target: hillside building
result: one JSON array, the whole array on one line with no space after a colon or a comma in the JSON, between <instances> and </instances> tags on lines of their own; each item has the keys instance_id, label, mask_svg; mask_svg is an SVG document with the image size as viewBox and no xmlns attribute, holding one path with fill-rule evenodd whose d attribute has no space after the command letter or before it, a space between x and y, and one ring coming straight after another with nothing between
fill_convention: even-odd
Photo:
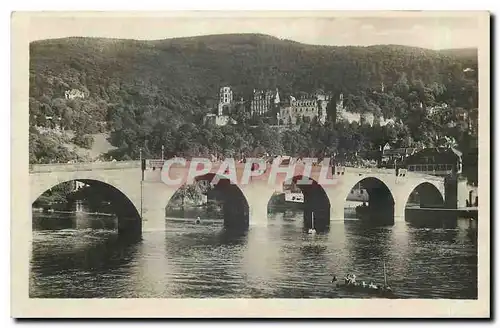
<instances>
[{"instance_id":1,"label":"hillside building","mask_svg":"<svg viewBox=\"0 0 500 328\"><path fill-rule=\"evenodd\" d=\"M441 113L449 110L449 108L448 104L444 103L443 103L439 105L426 107L426 111L429 116L433 116L433 115Z\"/></svg>"},{"instance_id":2,"label":"hillside building","mask_svg":"<svg viewBox=\"0 0 500 328\"><path fill-rule=\"evenodd\" d=\"M219 115L211 113L207 114L204 118L204 124L222 126L224 126L228 124L236 124L237 122L233 119L231 118L227 115Z\"/></svg>"},{"instance_id":3,"label":"hillside building","mask_svg":"<svg viewBox=\"0 0 500 328\"><path fill-rule=\"evenodd\" d=\"M203 123L211 125L224 126L228 124L236 124L237 122L229 116L230 112L236 107L237 101L235 103L232 88L229 86L224 86L219 89L219 97L216 110L214 108L212 113L207 114L203 119Z\"/></svg>"},{"instance_id":4,"label":"hillside building","mask_svg":"<svg viewBox=\"0 0 500 328\"><path fill-rule=\"evenodd\" d=\"M410 156L414 155L414 154L420 150L416 148L392 148L390 144L387 142L381 150L381 160L379 164L380 167L390 168L394 168L396 164L400 164L404 161Z\"/></svg>"},{"instance_id":5,"label":"hillside building","mask_svg":"<svg viewBox=\"0 0 500 328\"><path fill-rule=\"evenodd\" d=\"M442 176L446 176L455 173L460 174L462 171L462 160L463 154L458 149L451 147L436 147L432 148L426 148L417 152L405 159L405 164L408 170L412 172Z\"/></svg>"},{"instance_id":6,"label":"hillside building","mask_svg":"<svg viewBox=\"0 0 500 328\"><path fill-rule=\"evenodd\" d=\"M71 182L71 188L73 192L78 190L84 187L87 187L88 185L80 181L77 181L75 180Z\"/></svg>"},{"instance_id":7,"label":"hillside building","mask_svg":"<svg viewBox=\"0 0 500 328\"><path fill-rule=\"evenodd\" d=\"M219 99L217 115L222 115L227 114L233 101L233 92L230 86L225 86L220 88L219 93Z\"/></svg>"},{"instance_id":8,"label":"hillside building","mask_svg":"<svg viewBox=\"0 0 500 328\"><path fill-rule=\"evenodd\" d=\"M375 123L375 118L374 114L369 112L367 113L359 113L347 111L344 105L344 101L343 94L340 94L339 98L336 103L336 118L337 122L343 121L347 121L350 123L356 122L359 123L363 121L371 126ZM394 119L387 119L383 117L379 117L380 127L389 124L393 124L395 123Z\"/></svg>"},{"instance_id":9,"label":"hillside building","mask_svg":"<svg viewBox=\"0 0 500 328\"><path fill-rule=\"evenodd\" d=\"M251 116L262 116L273 110L278 108L280 103L279 92L277 88L275 91L267 90L266 91L260 90L255 90L254 88L252 99L250 105L250 112Z\"/></svg>"},{"instance_id":10,"label":"hillside building","mask_svg":"<svg viewBox=\"0 0 500 328\"><path fill-rule=\"evenodd\" d=\"M69 100L78 98L83 99L85 98L85 93L77 89L73 89L65 91L65 99L69 99Z\"/></svg>"},{"instance_id":11,"label":"hillside building","mask_svg":"<svg viewBox=\"0 0 500 328\"><path fill-rule=\"evenodd\" d=\"M325 124L327 113L326 111L329 97L322 94L316 94L312 96L302 96L299 100L290 95L289 105L280 109L279 116L281 124L296 124L298 117L305 118L306 116L310 120L317 119L321 124Z\"/></svg>"}]
</instances>

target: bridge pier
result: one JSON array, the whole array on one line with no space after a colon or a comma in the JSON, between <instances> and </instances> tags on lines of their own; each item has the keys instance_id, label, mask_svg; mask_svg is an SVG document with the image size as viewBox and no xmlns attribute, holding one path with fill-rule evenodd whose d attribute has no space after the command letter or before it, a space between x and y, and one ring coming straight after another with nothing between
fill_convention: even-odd
<instances>
[{"instance_id":1,"label":"bridge pier","mask_svg":"<svg viewBox=\"0 0 500 328\"><path fill-rule=\"evenodd\" d=\"M395 200L394 209L394 224L402 222L405 222L405 216L406 202L407 200L405 199L406 195L406 193L403 197L399 197Z\"/></svg>"},{"instance_id":2,"label":"bridge pier","mask_svg":"<svg viewBox=\"0 0 500 328\"><path fill-rule=\"evenodd\" d=\"M341 188L339 184L337 185L324 188L329 200L330 204L330 221L343 221L345 216L344 213L344 209L347 195L349 191L343 190L346 188Z\"/></svg>"},{"instance_id":3,"label":"bridge pier","mask_svg":"<svg viewBox=\"0 0 500 328\"><path fill-rule=\"evenodd\" d=\"M166 219L165 214L165 209L150 209L144 212L143 211L142 226L142 231L160 230L164 230L165 228Z\"/></svg>"},{"instance_id":4,"label":"bridge pier","mask_svg":"<svg viewBox=\"0 0 500 328\"><path fill-rule=\"evenodd\" d=\"M142 230L165 228L165 208L179 186L169 186L161 180L162 171L146 169L144 180L141 184L141 163L137 161L125 162L91 163L36 165L30 166L30 197L32 203L44 192L61 182L77 180L96 186L106 185L114 196L118 214L124 217L139 213ZM457 177L448 180L445 187L444 179L400 170L396 175L394 170L349 168L345 167L341 168L337 167L331 177L333 182L321 186L329 197L330 209L319 202L320 194L313 190L309 191L315 207L321 206L319 217L329 210L330 221L344 220L344 209L346 198L352 187L361 182L364 188L372 190L376 204L370 204L370 211L378 214L386 211L390 194L395 198L393 211L395 225L405 221L405 208L407 199L412 190L424 183L428 183L428 188L435 188L434 197L426 193L423 206L436 205L437 196L445 194L446 207L456 208L461 206L469 196L466 183ZM265 226L268 224L267 211L268 202L275 191L281 191L283 187L281 180L270 186L265 176L261 176L244 185L238 185L246 199L248 204L248 213L243 213L251 225ZM189 162L182 167L172 167L168 174L173 178L186 176ZM321 184L321 166L315 166L308 175L313 180ZM120 231L131 231L134 224L125 218L121 223ZM237 163L237 176L241 177L246 164ZM121 206L126 198L135 208ZM214 175L219 169L216 164L211 171ZM300 173L300 166L296 171Z\"/></svg>"},{"instance_id":5,"label":"bridge pier","mask_svg":"<svg viewBox=\"0 0 500 328\"><path fill-rule=\"evenodd\" d=\"M249 207L249 226L267 226L268 224L267 207L270 200L275 191L274 189L268 186L266 182L255 182L255 183L243 186L239 186L247 200Z\"/></svg>"},{"instance_id":6,"label":"bridge pier","mask_svg":"<svg viewBox=\"0 0 500 328\"><path fill-rule=\"evenodd\" d=\"M394 218L394 222L392 227L393 229L393 231L402 232L406 231L406 228L408 224L404 216L395 216Z\"/></svg>"},{"instance_id":7,"label":"bridge pier","mask_svg":"<svg viewBox=\"0 0 500 328\"><path fill-rule=\"evenodd\" d=\"M345 205L341 204L336 203L330 206L330 221L342 221L345 219L344 206Z\"/></svg>"},{"instance_id":8,"label":"bridge pier","mask_svg":"<svg viewBox=\"0 0 500 328\"><path fill-rule=\"evenodd\" d=\"M262 206L258 206L253 208L251 206L250 211L249 226L267 226L268 224L267 211L267 207L265 208L260 207Z\"/></svg>"},{"instance_id":9,"label":"bridge pier","mask_svg":"<svg viewBox=\"0 0 500 328\"><path fill-rule=\"evenodd\" d=\"M136 217L130 216L118 216L118 232L119 236L132 240L140 239L142 234L141 220Z\"/></svg>"},{"instance_id":10,"label":"bridge pier","mask_svg":"<svg viewBox=\"0 0 500 328\"><path fill-rule=\"evenodd\" d=\"M166 214L166 207L168 203L177 190L176 187L169 186L162 182L148 182L144 181L142 187L142 219L143 231L152 230L165 230Z\"/></svg>"}]
</instances>

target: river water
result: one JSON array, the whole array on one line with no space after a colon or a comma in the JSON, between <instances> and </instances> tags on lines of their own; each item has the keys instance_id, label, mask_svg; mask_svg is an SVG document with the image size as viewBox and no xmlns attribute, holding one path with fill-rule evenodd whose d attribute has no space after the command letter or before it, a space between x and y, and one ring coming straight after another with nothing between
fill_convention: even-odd
<instances>
[{"instance_id":1,"label":"river water","mask_svg":"<svg viewBox=\"0 0 500 328\"><path fill-rule=\"evenodd\" d=\"M477 299L477 241L464 227L452 229L413 227L407 222L390 227L371 227L354 220L331 223L330 231L324 234L310 235L302 232L302 214L289 217L276 216L270 219L268 227L252 227L244 234L224 232L220 222L205 222L197 226L191 222L166 222L165 231L144 231L142 241L130 244L117 237L115 219L108 217L63 214L50 216L34 213L32 252L30 260L30 297L39 298L362 298L367 296L336 289L331 282L333 274L341 277L348 272L354 272L359 279L383 282L383 260L386 261L388 279L398 298L424 298Z\"/></svg>"}]
</instances>

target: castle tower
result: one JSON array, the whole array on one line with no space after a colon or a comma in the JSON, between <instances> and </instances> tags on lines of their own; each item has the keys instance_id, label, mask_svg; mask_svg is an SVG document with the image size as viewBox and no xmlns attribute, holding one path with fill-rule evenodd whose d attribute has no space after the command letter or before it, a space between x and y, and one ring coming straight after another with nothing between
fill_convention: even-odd
<instances>
[{"instance_id":1,"label":"castle tower","mask_svg":"<svg viewBox=\"0 0 500 328\"><path fill-rule=\"evenodd\" d=\"M230 86L226 86L225 87L221 87L219 93L218 116L224 115L223 114L223 110L225 105L229 106L233 101L233 93Z\"/></svg>"}]
</instances>

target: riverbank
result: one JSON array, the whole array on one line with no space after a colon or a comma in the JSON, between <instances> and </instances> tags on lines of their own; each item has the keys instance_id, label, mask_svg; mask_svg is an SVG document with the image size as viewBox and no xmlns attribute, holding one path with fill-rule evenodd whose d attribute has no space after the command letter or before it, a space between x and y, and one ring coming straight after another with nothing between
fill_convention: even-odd
<instances>
[{"instance_id":1,"label":"riverbank","mask_svg":"<svg viewBox=\"0 0 500 328\"><path fill-rule=\"evenodd\" d=\"M75 211L65 211L50 209L47 210L43 208L32 208L32 212L47 214L47 213L62 214L82 214L94 216L101 216L114 217L117 215L110 213L93 212Z\"/></svg>"},{"instance_id":2,"label":"riverbank","mask_svg":"<svg viewBox=\"0 0 500 328\"><path fill-rule=\"evenodd\" d=\"M418 218L423 217L428 217L430 216L450 219L465 218L477 220L478 218L478 207L470 207L453 209L445 208L429 208L413 207L409 207L405 209L405 217L411 218L416 217Z\"/></svg>"},{"instance_id":3,"label":"riverbank","mask_svg":"<svg viewBox=\"0 0 500 328\"><path fill-rule=\"evenodd\" d=\"M197 218L190 218L172 217L168 217L168 216L165 218L166 222L174 222L195 223L197 222ZM222 219L216 219L212 218L200 217L199 224L216 223L224 224L224 220Z\"/></svg>"}]
</instances>

